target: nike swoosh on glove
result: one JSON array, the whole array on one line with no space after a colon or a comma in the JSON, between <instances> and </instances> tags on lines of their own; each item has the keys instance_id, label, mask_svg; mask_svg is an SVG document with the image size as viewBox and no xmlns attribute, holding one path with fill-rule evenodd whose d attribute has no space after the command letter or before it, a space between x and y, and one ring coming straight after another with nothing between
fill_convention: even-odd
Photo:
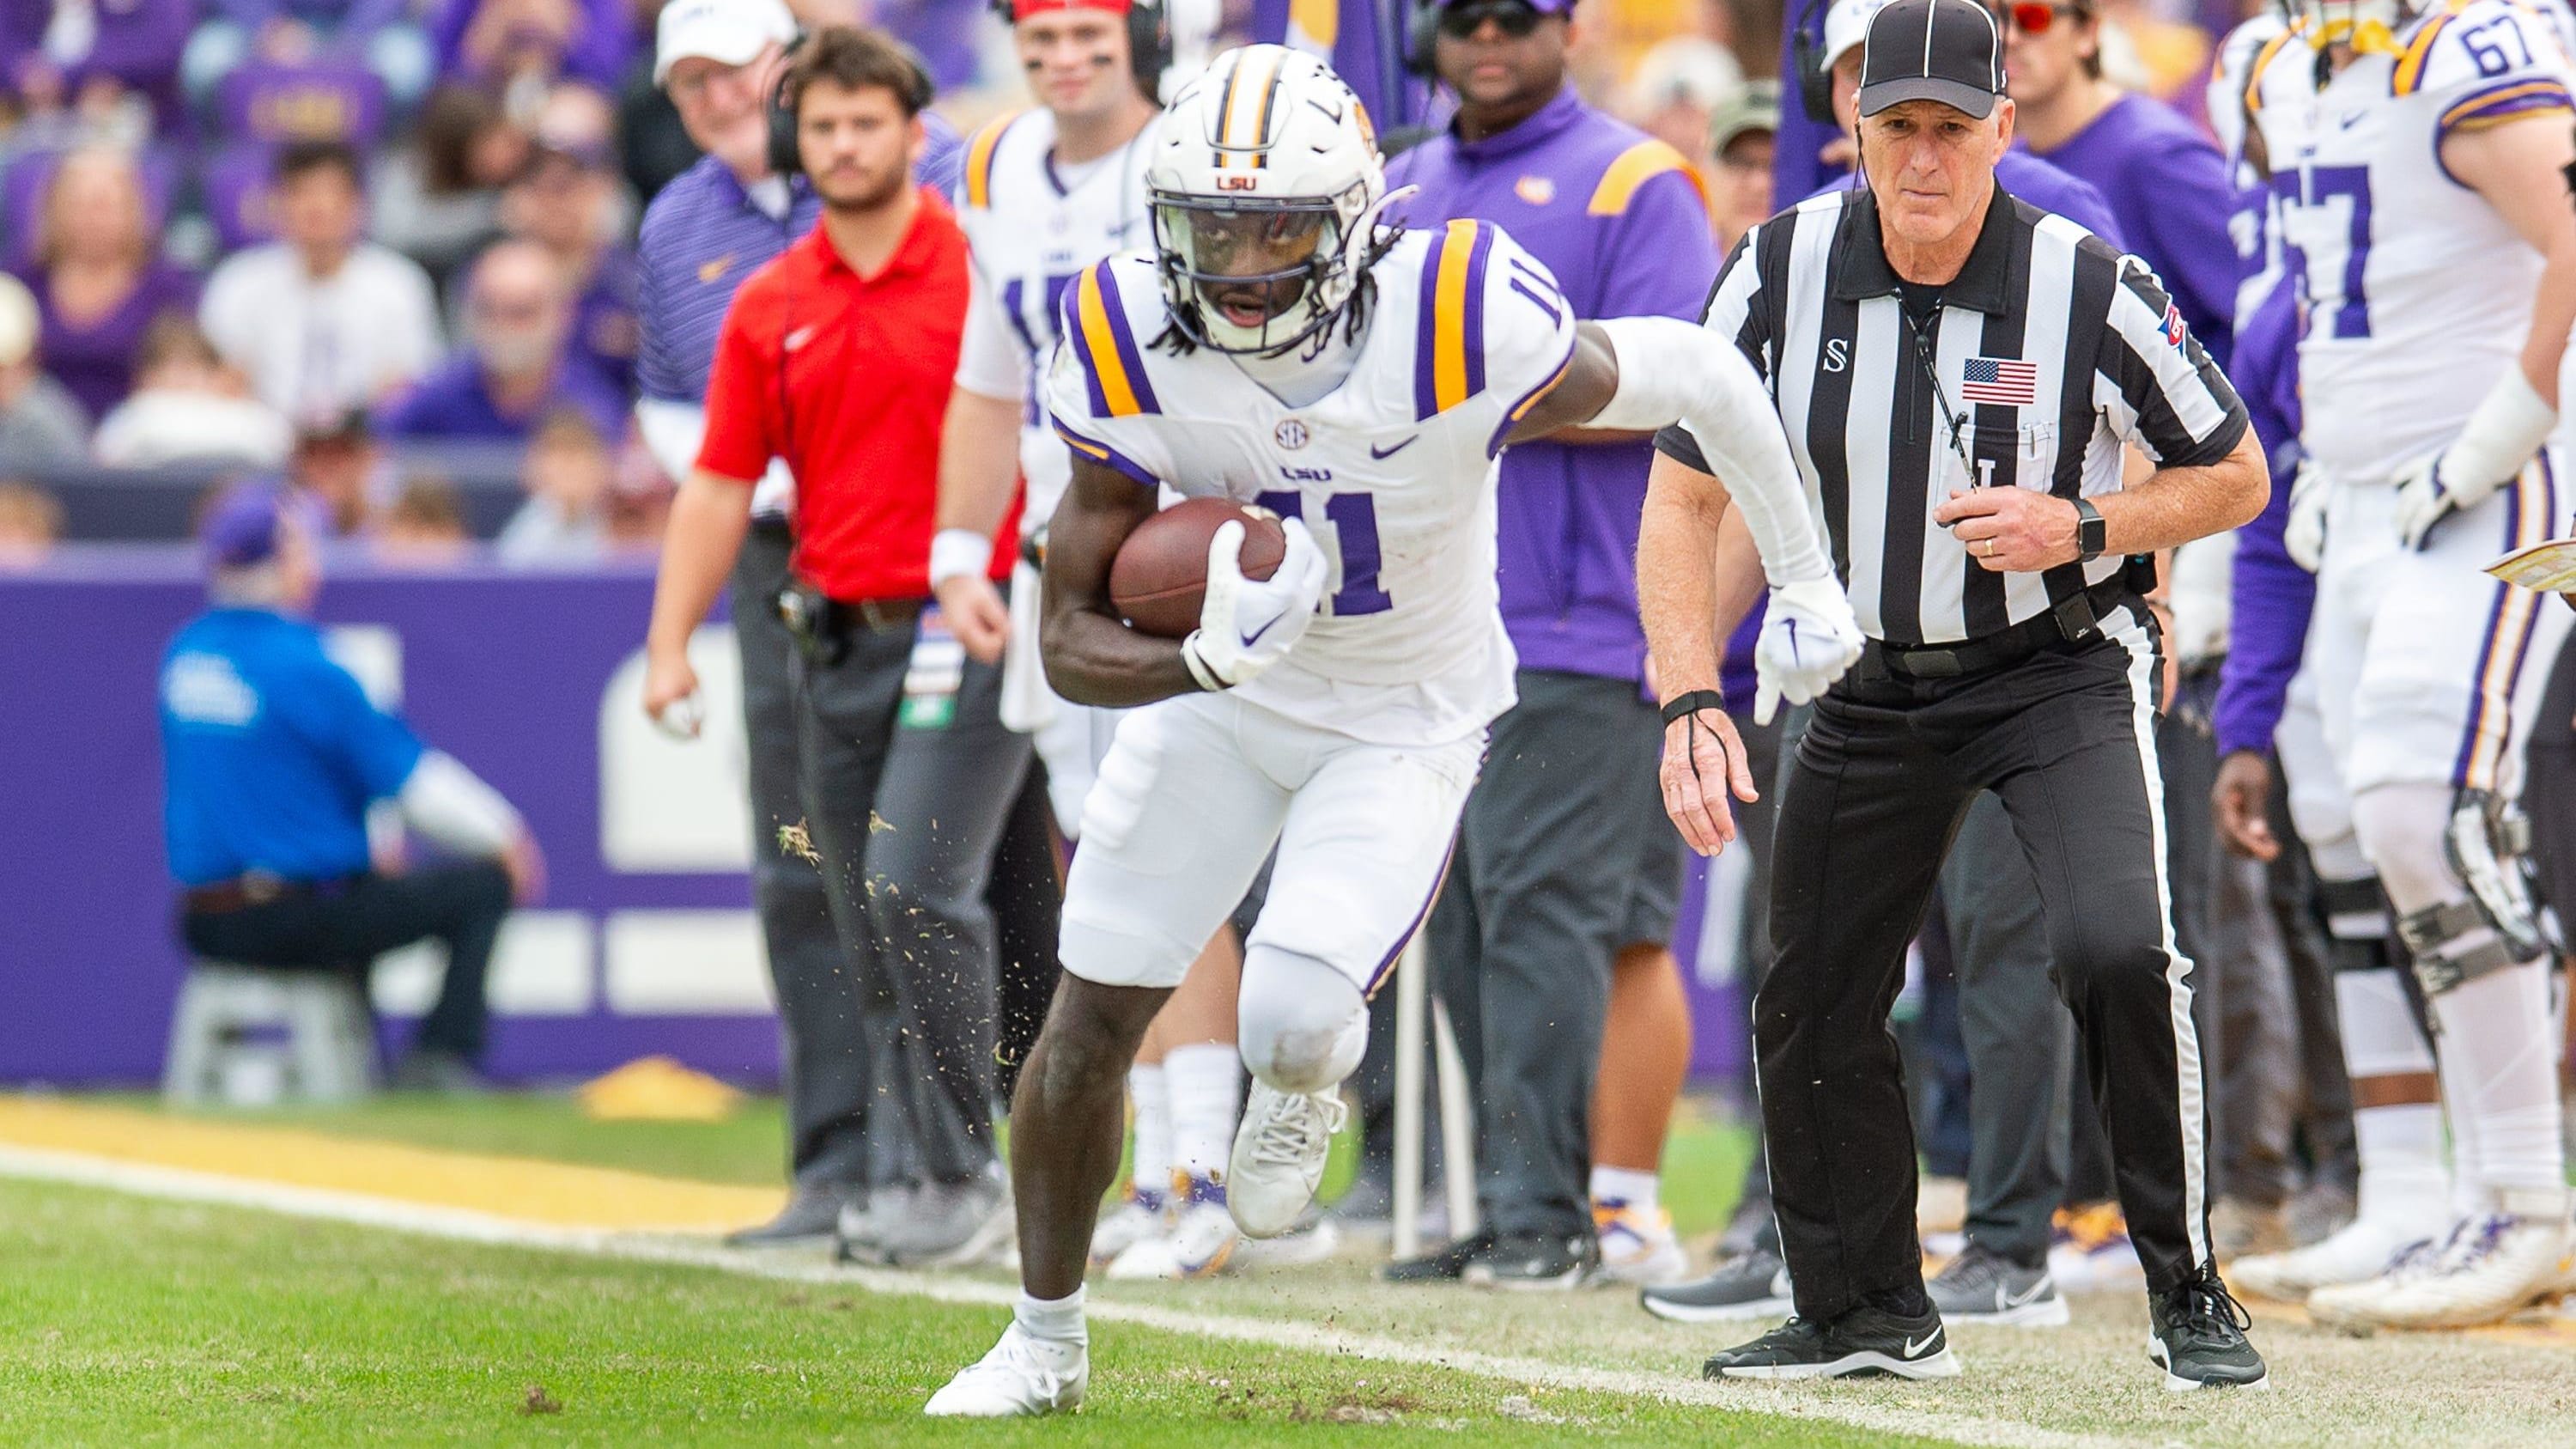
<instances>
[{"instance_id":1,"label":"nike swoosh on glove","mask_svg":"<svg viewBox=\"0 0 2576 1449\"><path fill-rule=\"evenodd\" d=\"M1210 689L1236 687L1258 676L1290 652L1312 623L1323 592L1329 566L1304 523L1297 518L1282 520L1287 544L1280 564L1268 580L1251 580L1241 572L1239 555L1245 529L1238 520L1221 525L1211 540L1200 627L1181 642L1184 658L1201 684Z\"/></svg>"},{"instance_id":2,"label":"nike swoosh on glove","mask_svg":"<svg viewBox=\"0 0 2576 1449\"><path fill-rule=\"evenodd\" d=\"M1772 587L1766 617L1756 643L1757 685L1755 723L1768 725L1782 699L1795 706L1815 700L1860 657L1864 641L1846 593L1832 578L1824 578Z\"/></svg>"},{"instance_id":3,"label":"nike swoosh on glove","mask_svg":"<svg viewBox=\"0 0 2576 1449\"><path fill-rule=\"evenodd\" d=\"M2284 550L2295 564L2312 574L2320 571L2326 537L2326 513L2330 487L2321 472L2308 462L2302 461L2294 474L2283 537Z\"/></svg>"},{"instance_id":4,"label":"nike swoosh on glove","mask_svg":"<svg viewBox=\"0 0 2576 1449\"><path fill-rule=\"evenodd\" d=\"M2455 470L2444 467L2448 450L2417 461L2399 474L2393 519L2401 543L2411 551L2420 551L2434 528L2451 513L2472 507L2494 493L2505 480L2499 479L2477 482L2455 476Z\"/></svg>"}]
</instances>

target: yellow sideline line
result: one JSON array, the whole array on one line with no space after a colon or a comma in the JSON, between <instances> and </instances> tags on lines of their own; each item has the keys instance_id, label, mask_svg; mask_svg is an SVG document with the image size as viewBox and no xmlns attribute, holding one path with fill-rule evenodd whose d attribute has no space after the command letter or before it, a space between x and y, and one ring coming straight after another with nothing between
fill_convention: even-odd
<instances>
[{"instance_id":1,"label":"yellow sideline line","mask_svg":"<svg viewBox=\"0 0 2576 1449\"><path fill-rule=\"evenodd\" d=\"M241 1179L388 1198L419 1205L467 1210L547 1226L612 1231L719 1232L761 1220L778 1210L781 1191L668 1179L635 1172L409 1146L294 1129L201 1120L43 1098L0 1097L0 1143L208 1173Z\"/></svg>"}]
</instances>

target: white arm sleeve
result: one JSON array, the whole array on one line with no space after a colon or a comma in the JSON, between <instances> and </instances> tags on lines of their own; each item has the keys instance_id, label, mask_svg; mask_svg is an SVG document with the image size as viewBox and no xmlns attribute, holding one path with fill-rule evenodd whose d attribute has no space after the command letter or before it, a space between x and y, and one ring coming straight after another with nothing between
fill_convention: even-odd
<instances>
[{"instance_id":1,"label":"white arm sleeve","mask_svg":"<svg viewBox=\"0 0 2576 1449\"><path fill-rule=\"evenodd\" d=\"M635 415L644 446L673 483L685 482L694 470L705 427L704 408L687 402L646 397L636 402Z\"/></svg>"},{"instance_id":2,"label":"white arm sleeve","mask_svg":"<svg viewBox=\"0 0 2576 1449\"><path fill-rule=\"evenodd\" d=\"M395 798L405 823L417 833L444 848L462 855L489 857L503 852L522 829L520 815L502 796L453 757L439 750L425 751Z\"/></svg>"},{"instance_id":3,"label":"white arm sleeve","mask_svg":"<svg viewBox=\"0 0 2576 1449\"><path fill-rule=\"evenodd\" d=\"M1027 393L1028 362L979 271L970 269L968 306L955 381L957 386L981 396L1019 403Z\"/></svg>"},{"instance_id":4,"label":"white arm sleeve","mask_svg":"<svg viewBox=\"0 0 2576 1449\"><path fill-rule=\"evenodd\" d=\"M1766 389L1744 354L1722 337L1692 323L1665 317L1627 317L1599 321L1619 363L1616 393L1586 426L1622 430L1652 430L1677 421L1697 440L1712 473L1724 484L1735 507L1744 514L1773 587L1834 576L1819 540L1803 482Z\"/></svg>"}]
</instances>

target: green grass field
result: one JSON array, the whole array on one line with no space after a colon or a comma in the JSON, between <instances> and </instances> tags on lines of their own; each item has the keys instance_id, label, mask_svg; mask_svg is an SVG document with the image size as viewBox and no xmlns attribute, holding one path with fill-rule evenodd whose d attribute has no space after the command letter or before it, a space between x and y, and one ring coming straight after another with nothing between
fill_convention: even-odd
<instances>
[{"instance_id":1,"label":"green grass field","mask_svg":"<svg viewBox=\"0 0 2576 1449\"><path fill-rule=\"evenodd\" d=\"M1696 1375L1706 1351L1755 1330L1739 1325L1684 1328L1650 1319L1624 1291L1534 1297L1377 1283L1365 1248L1313 1267L1197 1283L1095 1284L1093 1398L1075 1421L1017 1426L932 1426L915 1417L921 1400L998 1332L1011 1283L995 1270L933 1277L830 1267L819 1251L730 1254L699 1239L624 1237L581 1250L505 1245L0 1177L0 1445L172 1443L947 1443L1328 1443L1426 1433L1480 1434L1511 1442L1827 1445L1950 1443L2081 1449L2576 1444L2576 1334L2537 1318L2504 1336L2414 1335L2360 1341L2269 1318L2256 1327L2276 1388L2259 1395L2166 1395L2143 1353L2144 1310L2133 1292L2077 1298L2073 1325L2053 1331L1955 1328L1965 1376L1942 1384L1706 1385ZM775 1183L776 1109L763 1103L726 1124L589 1123L562 1099L527 1098L214 1114L218 1120L742 1184ZM1705 1234L1725 1209L1747 1145L1741 1129L1696 1110L1676 1129L1667 1186L1685 1223Z\"/></svg>"},{"instance_id":2,"label":"green grass field","mask_svg":"<svg viewBox=\"0 0 2576 1449\"><path fill-rule=\"evenodd\" d=\"M1495 1443L1726 1443L1808 1449L1909 1442L1849 1429L1595 1393L1535 1390L1468 1374L1269 1348L1249 1362L1240 1347L1116 1323L1094 1328L1095 1357L1105 1366L1086 1410L1072 1421L1018 1426L932 1424L917 1417L927 1393L988 1346L1002 1319L996 1310L749 1279L714 1271L461 1244L80 1189L0 1181L9 1261L0 1305L0 1442L49 1445L404 1443L890 1443L1201 1444L1390 1442L1396 1435L1448 1431Z\"/></svg>"}]
</instances>

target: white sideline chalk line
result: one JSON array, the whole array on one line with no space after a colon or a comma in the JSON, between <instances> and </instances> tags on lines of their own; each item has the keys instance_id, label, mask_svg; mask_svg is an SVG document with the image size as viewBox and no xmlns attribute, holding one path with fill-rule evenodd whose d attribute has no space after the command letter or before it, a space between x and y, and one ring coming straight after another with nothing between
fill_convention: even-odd
<instances>
[{"instance_id":1,"label":"white sideline chalk line","mask_svg":"<svg viewBox=\"0 0 2576 1449\"><path fill-rule=\"evenodd\" d=\"M57 1182L168 1200L209 1203L469 1242L701 1268L772 1280L845 1287L952 1304L1007 1309L1017 1296L1008 1285L770 1257L677 1237L551 1227L467 1210L420 1205L354 1193L240 1179L210 1172L134 1163L70 1152L0 1145L0 1177ZM1456 1371L1516 1383L1657 1399L1665 1402L1840 1424L1874 1432L1944 1439L1988 1449L2127 1449L2135 1440L2073 1434L2005 1421L1857 1403L1786 1402L1778 1389L1757 1385L1716 1385L1699 1380L1433 1347L1310 1324L1261 1321L1113 1301L1092 1301L1086 1307L1087 1317L1189 1335Z\"/></svg>"}]
</instances>

